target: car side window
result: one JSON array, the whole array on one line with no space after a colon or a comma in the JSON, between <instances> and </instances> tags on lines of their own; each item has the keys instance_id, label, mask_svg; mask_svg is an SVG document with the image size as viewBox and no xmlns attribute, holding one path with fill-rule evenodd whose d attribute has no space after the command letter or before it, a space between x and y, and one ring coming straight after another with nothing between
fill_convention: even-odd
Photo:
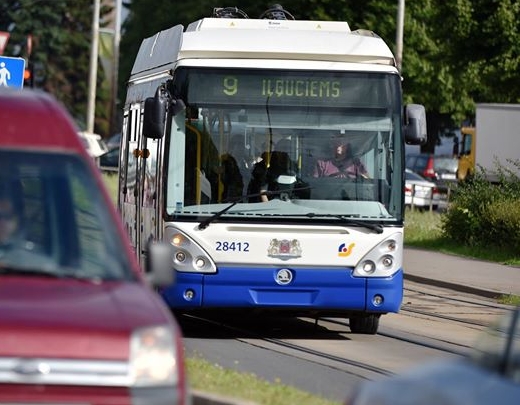
<instances>
[{"instance_id":1,"label":"car side window","mask_svg":"<svg viewBox=\"0 0 520 405\"><path fill-rule=\"evenodd\" d=\"M94 203L83 183L71 172L71 186L70 188L72 205L74 209L73 213L77 231L79 258L79 266L82 268L88 268L94 274L103 275L105 264L103 263L107 260L103 229L99 221L99 217L97 214Z\"/></svg>"},{"instance_id":2,"label":"car side window","mask_svg":"<svg viewBox=\"0 0 520 405\"><path fill-rule=\"evenodd\" d=\"M52 240L49 236L49 213L46 205L46 201L44 195L44 187L41 180L42 179L28 173L21 172L20 183L23 189L21 196L21 207L20 212L22 217L21 222L26 239L34 244L36 248L49 255L52 250Z\"/></svg>"},{"instance_id":3,"label":"car side window","mask_svg":"<svg viewBox=\"0 0 520 405\"><path fill-rule=\"evenodd\" d=\"M118 279L127 276L128 263L124 262L124 254L117 254L113 252L122 252L122 247L118 246L119 238L112 233L114 227L110 227L111 219L104 208L102 199L87 172L81 166L70 165L67 175L67 179L70 196L71 212L71 220L76 227L70 230L76 234L77 246L78 267L85 276L90 278L111 279Z\"/></svg>"}]
</instances>

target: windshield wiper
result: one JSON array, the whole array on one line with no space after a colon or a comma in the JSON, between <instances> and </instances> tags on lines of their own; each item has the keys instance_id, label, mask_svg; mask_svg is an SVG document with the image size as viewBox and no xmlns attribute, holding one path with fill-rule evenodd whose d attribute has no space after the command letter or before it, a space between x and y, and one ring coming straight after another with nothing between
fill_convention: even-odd
<instances>
[{"instance_id":1,"label":"windshield wiper","mask_svg":"<svg viewBox=\"0 0 520 405\"><path fill-rule=\"evenodd\" d=\"M318 214L311 212L304 215L305 216L311 218L319 217L334 218L340 219L342 224L349 225L359 226L367 228L379 234L383 233L383 227L382 225L363 220L355 219L348 215L336 214Z\"/></svg>"},{"instance_id":2,"label":"windshield wiper","mask_svg":"<svg viewBox=\"0 0 520 405\"><path fill-rule=\"evenodd\" d=\"M295 188L288 190L267 191L263 191L259 193L250 194L238 197L227 206L223 209L217 212L203 221L199 223L197 229L202 230L206 228L213 222L219 218L237 204L251 198L259 197L264 195L267 196L272 196L289 194L295 191L307 190L311 188L307 186L305 187Z\"/></svg>"}]
</instances>

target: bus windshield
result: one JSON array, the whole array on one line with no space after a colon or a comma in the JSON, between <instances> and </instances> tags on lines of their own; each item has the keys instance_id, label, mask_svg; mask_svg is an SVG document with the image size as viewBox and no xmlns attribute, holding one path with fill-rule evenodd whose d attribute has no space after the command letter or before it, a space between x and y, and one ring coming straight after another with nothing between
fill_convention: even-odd
<instances>
[{"instance_id":1,"label":"bus windshield","mask_svg":"<svg viewBox=\"0 0 520 405\"><path fill-rule=\"evenodd\" d=\"M172 95L185 101L186 110L172 120L170 147L167 160L168 180L166 187L166 209L168 214L180 217L187 215L213 215L234 203L222 216L228 218L286 216L317 218L333 215L377 221L402 219L402 151L400 78L395 74L386 73L339 71L298 71L255 69L179 68L169 90Z\"/></svg>"}]
</instances>

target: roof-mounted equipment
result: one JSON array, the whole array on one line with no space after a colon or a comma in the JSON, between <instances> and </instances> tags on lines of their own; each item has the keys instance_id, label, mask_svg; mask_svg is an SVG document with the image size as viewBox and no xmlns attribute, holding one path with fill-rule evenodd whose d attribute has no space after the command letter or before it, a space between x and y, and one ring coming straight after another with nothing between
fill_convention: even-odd
<instances>
[{"instance_id":1,"label":"roof-mounted equipment","mask_svg":"<svg viewBox=\"0 0 520 405\"><path fill-rule=\"evenodd\" d=\"M216 18L249 18L247 14L243 11L239 9L236 7L223 7L219 8L217 7L213 9L213 17Z\"/></svg>"},{"instance_id":2,"label":"roof-mounted equipment","mask_svg":"<svg viewBox=\"0 0 520 405\"><path fill-rule=\"evenodd\" d=\"M260 15L259 19L282 20L295 20L294 16L289 12L283 8L280 4L274 4L274 5L265 11Z\"/></svg>"}]
</instances>

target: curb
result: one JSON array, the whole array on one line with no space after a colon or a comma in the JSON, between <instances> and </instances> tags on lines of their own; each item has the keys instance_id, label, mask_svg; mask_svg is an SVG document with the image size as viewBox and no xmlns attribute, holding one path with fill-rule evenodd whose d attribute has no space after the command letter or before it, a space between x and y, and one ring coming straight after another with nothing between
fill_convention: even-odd
<instances>
[{"instance_id":1,"label":"curb","mask_svg":"<svg viewBox=\"0 0 520 405\"><path fill-rule=\"evenodd\" d=\"M439 280L414 275L406 274L405 272L404 278L411 281L423 284L426 284L439 287L451 289L455 291L471 294L493 299L496 299L502 295L509 295L509 294L496 291L482 289L480 288Z\"/></svg>"},{"instance_id":2,"label":"curb","mask_svg":"<svg viewBox=\"0 0 520 405\"><path fill-rule=\"evenodd\" d=\"M209 393L197 390L192 390L192 405L259 405L254 402L249 401L240 399L227 397L222 395Z\"/></svg>"}]
</instances>

